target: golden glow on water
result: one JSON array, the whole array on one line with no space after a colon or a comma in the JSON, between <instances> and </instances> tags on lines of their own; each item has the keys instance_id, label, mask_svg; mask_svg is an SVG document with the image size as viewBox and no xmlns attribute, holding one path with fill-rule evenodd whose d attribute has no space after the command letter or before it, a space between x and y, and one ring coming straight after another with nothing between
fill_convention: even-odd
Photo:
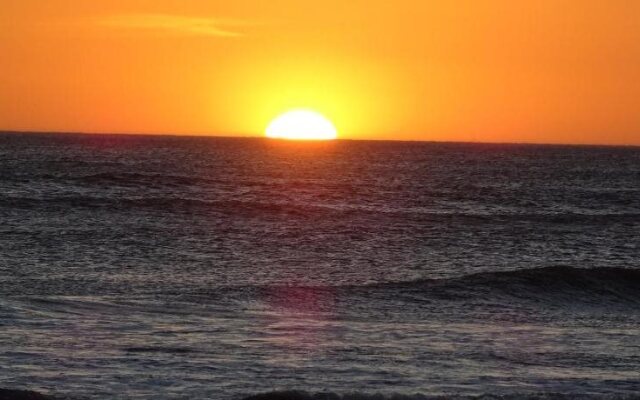
<instances>
[{"instance_id":1,"label":"golden glow on water","mask_svg":"<svg viewBox=\"0 0 640 400\"><path fill-rule=\"evenodd\" d=\"M287 112L274 119L269 125L266 130L266 137L277 139L302 140L332 140L338 137L337 131L333 123L322 115L314 111L300 109Z\"/></svg>"}]
</instances>

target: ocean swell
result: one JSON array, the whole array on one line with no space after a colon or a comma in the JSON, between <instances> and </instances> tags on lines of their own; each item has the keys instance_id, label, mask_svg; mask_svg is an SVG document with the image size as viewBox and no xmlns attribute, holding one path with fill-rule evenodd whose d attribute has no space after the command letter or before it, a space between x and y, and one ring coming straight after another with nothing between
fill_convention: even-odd
<instances>
[{"instance_id":1,"label":"ocean swell","mask_svg":"<svg viewBox=\"0 0 640 400\"><path fill-rule=\"evenodd\" d=\"M427 279L404 282L385 283L369 285L369 289L390 289L398 293L417 293L441 299L453 299L483 296L509 296L517 299L546 301L562 299L566 302L582 302L598 304L605 300L640 305L640 270L632 269L606 267L586 269L564 266L554 266L541 268L494 272L483 272L447 279Z\"/></svg>"}]
</instances>

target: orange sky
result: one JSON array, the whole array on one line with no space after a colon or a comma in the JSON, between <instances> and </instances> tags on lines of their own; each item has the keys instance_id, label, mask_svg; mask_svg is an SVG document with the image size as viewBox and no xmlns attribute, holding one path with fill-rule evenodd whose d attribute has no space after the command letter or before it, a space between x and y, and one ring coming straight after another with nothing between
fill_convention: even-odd
<instances>
[{"instance_id":1,"label":"orange sky","mask_svg":"<svg viewBox=\"0 0 640 400\"><path fill-rule=\"evenodd\" d=\"M261 135L270 119L291 108L312 108L331 118L344 138L572 143L640 144L640 1L634 0L393 0L232 0L226 1L204 0L0 0L0 130L16 130Z\"/></svg>"}]
</instances>

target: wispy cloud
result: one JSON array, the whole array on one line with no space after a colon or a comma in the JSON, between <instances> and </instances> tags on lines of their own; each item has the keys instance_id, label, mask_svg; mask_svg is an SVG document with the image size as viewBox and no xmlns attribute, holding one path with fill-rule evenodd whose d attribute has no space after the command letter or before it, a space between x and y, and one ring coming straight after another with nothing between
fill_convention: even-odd
<instances>
[{"instance_id":1,"label":"wispy cloud","mask_svg":"<svg viewBox=\"0 0 640 400\"><path fill-rule=\"evenodd\" d=\"M162 14L130 14L111 16L100 19L99 24L115 29L122 29L141 30L170 33L181 35L206 36L227 37L239 37L244 35L234 29L246 24L244 22L212 18L208 18L181 16Z\"/></svg>"}]
</instances>

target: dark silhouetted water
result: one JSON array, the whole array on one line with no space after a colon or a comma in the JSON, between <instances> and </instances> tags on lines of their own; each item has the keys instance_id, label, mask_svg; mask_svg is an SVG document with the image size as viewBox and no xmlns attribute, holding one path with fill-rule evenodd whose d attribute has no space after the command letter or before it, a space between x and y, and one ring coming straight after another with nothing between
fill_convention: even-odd
<instances>
[{"instance_id":1,"label":"dark silhouetted water","mask_svg":"<svg viewBox=\"0 0 640 400\"><path fill-rule=\"evenodd\" d=\"M0 387L100 399L232 399L275 390L429 396L557 396L606 398L637 395L640 388L640 148L367 142L300 143L250 139L0 134Z\"/></svg>"}]
</instances>

